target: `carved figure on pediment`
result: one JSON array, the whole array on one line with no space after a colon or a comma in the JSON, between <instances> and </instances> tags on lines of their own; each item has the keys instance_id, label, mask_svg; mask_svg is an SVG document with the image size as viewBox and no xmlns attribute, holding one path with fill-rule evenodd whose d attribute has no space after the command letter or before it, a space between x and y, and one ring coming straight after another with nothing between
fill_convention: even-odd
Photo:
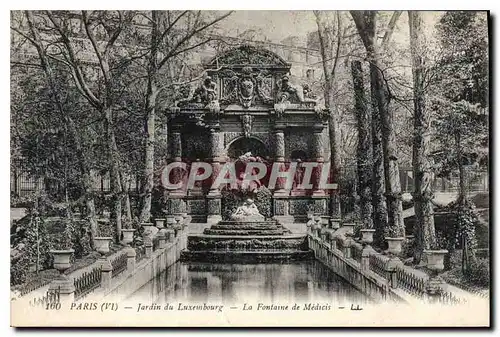
<instances>
[{"instance_id":1,"label":"carved figure on pediment","mask_svg":"<svg viewBox=\"0 0 500 337\"><path fill-rule=\"evenodd\" d=\"M276 99L278 103L283 103L287 102L291 103L300 102L300 98L298 94L299 92L296 87L290 84L288 75L284 75L281 80L279 86L279 90Z\"/></svg>"},{"instance_id":2,"label":"carved figure on pediment","mask_svg":"<svg viewBox=\"0 0 500 337\"><path fill-rule=\"evenodd\" d=\"M196 103L203 103L207 104L217 99L216 90L216 84L212 79L210 76L207 76L202 83L195 91L193 97L193 101Z\"/></svg>"},{"instance_id":3,"label":"carved figure on pediment","mask_svg":"<svg viewBox=\"0 0 500 337\"><path fill-rule=\"evenodd\" d=\"M318 97L317 96L312 90L308 84L305 84L302 86L303 90L303 95L304 99L313 100L311 101L316 101Z\"/></svg>"},{"instance_id":4,"label":"carved figure on pediment","mask_svg":"<svg viewBox=\"0 0 500 337\"><path fill-rule=\"evenodd\" d=\"M212 112L220 112L219 104L217 98L216 84L209 75L207 76L198 88L192 92L190 87L185 87L180 89L180 96L184 97L176 101L176 107L182 107L189 106L197 108L208 108Z\"/></svg>"}]
</instances>

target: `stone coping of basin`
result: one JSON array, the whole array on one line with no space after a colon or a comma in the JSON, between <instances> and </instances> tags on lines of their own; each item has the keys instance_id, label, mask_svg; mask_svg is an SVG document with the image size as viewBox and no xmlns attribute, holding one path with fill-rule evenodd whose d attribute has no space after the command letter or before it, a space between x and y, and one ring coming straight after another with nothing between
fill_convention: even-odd
<instances>
[{"instance_id":1,"label":"stone coping of basin","mask_svg":"<svg viewBox=\"0 0 500 337\"><path fill-rule=\"evenodd\" d=\"M199 234L188 234L188 239L189 237L212 238L216 238L227 239L236 238L241 239L239 238L252 239L292 239L303 238L307 237L307 234L295 234L273 235L221 235Z\"/></svg>"}]
</instances>

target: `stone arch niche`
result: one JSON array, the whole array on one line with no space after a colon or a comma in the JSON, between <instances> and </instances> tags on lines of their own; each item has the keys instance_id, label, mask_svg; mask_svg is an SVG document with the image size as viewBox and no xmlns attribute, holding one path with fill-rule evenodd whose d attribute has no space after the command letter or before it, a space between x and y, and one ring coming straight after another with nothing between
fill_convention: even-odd
<instances>
[{"instance_id":1,"label":"stone arch niche","mask_svg":"<svg viewBox=\"0 0 500 337\"><path fill-rule=\"evenodd\" d=\"M323 136L328 134L328 111L319 105L310 89L290 81L291 65L278 55L263 48L247 45L242 45L218 54L204 66L204 73L200 82L192 87L186 86L177 90L179 96L174 99L175 103L168 111L171 156L170 161L178 161L182 158L199 158L211 164L215 173L228 160L232 160L248 152L265 159L271 166L276 163L286 166L291 159L293 151L301 151L301 157L307 156L307 160L322 162L327 158L328 143ZM312 203L317 213L328 214L328 194L316 188L310 195L300 196L294 195L279 183L272 190L272 215L288 220L305 219L307 206ZM182 191L169 192L169 202L184 208L178 211L191 213L194 220L213 222L221 219L221 202L219 190L210 188L197 195ZM182 203L173 203L173 199L182 199ZM171 211L176 207L165 207Z\"/></svg>"},{"instance_id":2,"label":"stone arch niche","mask_svg":"<svg viewBox=\"0 0 500 337\"><path fill-rule=\"evenodd\" d=\"M249 152L254 156L258 156L262 158L268 158L270 155L269 149L267 147L260 139L252 137L244 138L246 137L240 137L232 141L227 147L226 151L227 155L231 160L235 160L242 155Z\"/></svg>"}]
</instances>

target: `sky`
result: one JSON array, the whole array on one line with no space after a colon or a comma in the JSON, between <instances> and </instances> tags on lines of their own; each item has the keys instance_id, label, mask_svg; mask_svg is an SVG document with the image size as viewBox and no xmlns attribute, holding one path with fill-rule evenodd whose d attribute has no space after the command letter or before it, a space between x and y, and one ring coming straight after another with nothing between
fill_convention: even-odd
<instances>
[{"instance_id":1,"label":"sky","mask_svg":"<svg viewBox=\"0 0 500 337\"><path fill-rule=\"evenodd\" d=\"M289 36L304 36L308 33L317 29L315 17L312 11L255 11L236 11L230 16L220 25L222 29L227 30L232 35L237 35L236 30L239 30L240 33L248 29L261 29L263 34L271 41L277 43Z\"/></svg>"},{"instance_id":2,"label":"sky","mask_svg":"<svg viewBox=\"0 0 500 337\"><path fill-rule=\"evenodd\" d=\"M261 11L255 10L242 10L236 11L218 25L225 33L225 35L236 36L246 30L251 29L259 31L261 38L256 38L256 40L261 40L265 38L275 43L279 43L284 39L290 36L298 36L305 39L307 33L317 30L316 18L313 11L296 11L274 10ZM406 13L403 13L399 20L395 31L393 35L393 39L403 39L402 43L407 43L408 36L407 17ZM424 20L428 29L432 30L437 21L443 12L435 11L428 11L423 13ZM393 12L391 11L385 13L382 18L383 22L387 22Z\"/></svg>"}]
</instances>

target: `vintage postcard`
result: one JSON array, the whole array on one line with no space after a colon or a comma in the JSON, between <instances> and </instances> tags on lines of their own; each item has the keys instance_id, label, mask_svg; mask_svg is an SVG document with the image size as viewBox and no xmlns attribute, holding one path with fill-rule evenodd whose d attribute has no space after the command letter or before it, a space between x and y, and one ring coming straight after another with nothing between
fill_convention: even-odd
<instances>
[{"instance_id":1,"label":"vintage postcard","mask_svg":"<svg viewBox=\"0 0 500 337\"><path fill-rule=\"evenodd\" d=\"M483 11L354 11L67 10L61 11L31 10L10 12L10 142L10 247L11 325L15 327L200 327L409 327L490 327L489 80L489 12Z\"/></svg>"}]
</instances>

